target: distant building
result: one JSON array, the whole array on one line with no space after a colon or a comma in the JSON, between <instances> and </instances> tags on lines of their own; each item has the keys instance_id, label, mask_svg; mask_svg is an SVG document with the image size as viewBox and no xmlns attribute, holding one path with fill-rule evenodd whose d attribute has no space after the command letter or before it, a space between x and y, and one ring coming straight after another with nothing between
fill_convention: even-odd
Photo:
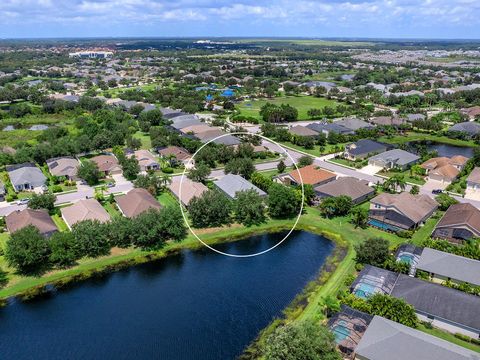
<instances>
[{"instance_id":1,"label":"distant building","mask_svg":"<svg viewBox=\"0 0 480 360\"><path fill-rule=\"evenodd\" d=\"M450 183L457 178L459 174L465 166L468 160L465 156L458 155L451 158L445 157L440 157L432 158L426 161L422 164L420 166L426 170L429 179L431 179L447 183Z\"/></svg>"},{"instance_id":2,"label":"distant building","mask_svg":"<svg viewBox=\"0 0 480 360\"><path fill-rule=\"evenodd\" d=\"M107 51L79 51L81 52L77 52L69 53L69 57L71 58L90 59L102 59L110 58L113 56L113 52Z\"/></svg>"}]
</instances>

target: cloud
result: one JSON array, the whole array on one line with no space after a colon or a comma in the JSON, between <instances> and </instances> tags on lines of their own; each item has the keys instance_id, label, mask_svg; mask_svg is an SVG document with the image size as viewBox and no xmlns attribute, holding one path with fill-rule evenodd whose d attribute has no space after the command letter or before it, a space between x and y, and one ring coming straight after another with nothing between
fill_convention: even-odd
<instances>
[{"instance_id":1,"label":"cloud","mask_svg":"<svg viewBox=\"0 0 480 360\"><path fill-rule=\"evenodd\" d=\"M350 29L350 36L371 36L376 29L380 38L385 30L395 31L400 36L404 33L426 33L429 28L433 36L436 29L455 32L454 26L460 26L464 29L472 29L470 33L479 36L480 14L480 1L476 0L294 0L245 0L233 2L224 0L0 0L0 36L6 25L13 25L27 32L42 26L52 28L56 25L67 29L75 25L106 27L111 25L123 27L124 32L128 34L128 27L142 30L144 26L157 26L164 30L181 28L184 33L192 28L192 35L196 35L194 29L216 29L221 25L229 24L233 27L225 31L242 35L248 31L267 29L278 32L278 36L301 35L301 29L305 29L305 36L342 33L344 29ZM316 26L321 26L316 34L312 34Z\"/></svg>"}]
</instances>

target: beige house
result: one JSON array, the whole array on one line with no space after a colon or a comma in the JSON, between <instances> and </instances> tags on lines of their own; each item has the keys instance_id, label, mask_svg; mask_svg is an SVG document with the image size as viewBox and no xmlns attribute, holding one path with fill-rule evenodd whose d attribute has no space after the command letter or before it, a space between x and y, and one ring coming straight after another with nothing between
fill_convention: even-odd
<instances>
[{"instance_id":1,"label":"beige house","mask_svg":"<svg viewBox=\"0 0 480 360\"><path fill-rule=\"evenodd\" d=\"M61 209L62 218L70 229L77 223L87 220L96 220L102 223L110 221L110 216L108 213L96 199L85 199L79 201L72 205Z\"/></svg>"},{"instance_id":2,"label":"beige house","mask_svg":"<svg viewBox=\"0 0 480 360\"><path fill-rule=\"evenodd\" d=\"M134 152L134 155L137 160L139 164L141 172L142 171L157 170L161 167L160 166L157 160L153 154L150 151L141 149Z\"/></svg>"},{"instance_id":3,"label":"beige house","mask_svg":"<svg viewBox=\"0 0 480 360\"><path fill-rule=\"evenodd\" d=\"M60 177L64 177L70 180L77 180L77 174L78 168L80 164L78 160L72 157L57 157L59 158L54 158L46 160L47 165L50 173L55 176Z\"/></svg>"},{"instance_id":4,"label":"beige house","mask_svg":"<svg viewBox=\"0 0 480 360\"><path fill-rule=\"evenodd\" d=\"M480 190L480 169L479 167L475 167L466 180L467 182L467 190L473 192Z\"/></svg>"},{"instance_id":5,"label":"beige house","mask_svg":"<svg viewBox=\"0 0 480 360\"><path fill-rule=\"evenodd\" d=\"M28 209L14 211L5 217L5 221L7 229L11 234L26 227L31 225L37 228L43 236L48 237L58 230L55 224L49 214L47 210L41 209L36 210L27 208Z\"/></svg>"},{"instance_id":6,"label":"beige house","mask_svg":"<svg viewBox=\"0 0 480 360\"><path fill-rule=\"evenodd\" d=\"M184 175L181 188L180 186L180 177L175 177L170 185L168 186L173 195L185 206L187 206L193 197L198 197L200 196L209 189L201 183L193 181L188 178Z\"/></svg>"},{"instance_id":7,"label":"beige house","mask_svg":"<svg viewBox=\"0 0 480 360\"><path fill-rule=\"evenodd\" d=\"M427 175L429 179L440 181L446 183L450 183L457 178L459 174L465 166L468 160L465 156L458 155L451 158L445 157L440 157L432 158L419 165L426 170Z\"/></svg>"},{"instance_id":8,"label":"beige house","mask_svg":"<svg viewBox=\"0 0 480 360\"><path fill-rule=\"evenodd\" d=\"M159 210L161 206L158 202L146 189L140 188L136 188L131 190L125 195L117 196L115 200L120 211L125 217L131 218L135 217L148 210L153 209Z\"/></svg>"},{"instance_id":9,"label":"beige house","mask_svg":"<svg viewBox=\"0 0 480 360\"><path fill-rule=\"evenodd\" d=\"M97 155L99 156L92 157L90 160L96 164L100 172L104 173L106 175L122 174L122 170L115 156L111 155Z\"/></svg>"},{"instance_id":10,"label":"beige house","mask_svg":"<svg viewBox=\"0 0 480 360\"><path fill-rule=\"evenodd\" d=\"M370 205L369 216L371 225L387 230L395 231L412 229L416 228L425 222L437 209L438 203L430 197L426 195L413 195L407 192L403 192L398 194L383 193L377 196L370 201Z\"/></svg>"}]
</instances>

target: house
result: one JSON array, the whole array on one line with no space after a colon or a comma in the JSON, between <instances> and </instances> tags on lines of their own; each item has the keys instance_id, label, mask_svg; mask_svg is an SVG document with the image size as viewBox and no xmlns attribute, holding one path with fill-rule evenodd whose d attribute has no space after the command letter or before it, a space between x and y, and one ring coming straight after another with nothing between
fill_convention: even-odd
<instances>
[{"instance_id":1,"label":"house","mask_svg":"<svg viewBox=\"0 0 480 360\"><path fill-rule=\"evenodd\" d=\"M476 191L480 189L480 169L479 167L475 167L469 175L466 180L467 186L467 190L475 192Z\"/></svg>"},{"instance_id":2,"label":"house","mask_svg":"<svg viewBox=\"0 0 480 360\"><path fill-rule=\"evenodd\" d=\"M181 183L181 177L174 177L168 187L171 192L174 196L178 200L186 207L194 197L200 197L204 192L208 190L206 186L199 182L192 181L187 177L183 175L183 179Z\"/></svg>"},{"instance_id":3,"label":"house","mask_svg":"<svg viewBox=\"0 0 480 360\"><path fill-rule=\"evenodd\" d=\"M383 126L390 126L397 127L403 125L407 123L406 120L398 117L388 116L380 116L376 117L373 117L369 119L369 123L370 122L376 125Z\"/></svg>"},{"instance_id":4,"label":"house","mask_svg":"<svg viewBox=\"0 0 480 360\"><path fill-rule=\"evenodd\" d=\"M97 155L99 156L92 157L90 160L96 164L100 172L101 172L106 175L105 176L117 174L121 174L122 170L115 156L111 155Z\"/></svg>"},{"instance_id":5,"label":"house","mask_svg":"<svg viewBox=\"0 0 480 360\"><path fill-rule=\"evenodd\" d=\"M480 106L474 106L472 107L461 109L461 112L467 116L468 116L469 119L473 120L479 116L480 116Z\"/></svg>"},{"instance_id":6,"label":"house","mask_svg":"<svg viewBox=\"0 0 480 360\"><path fill-rule=\"evenodd\" d=\"M420 158L420 157L416 155L400 149L391 149L393 150L386 151L369 158L369 164L374 166L378 166L387 169L391 169L395 168L403 170L416 163Z\"/></svg>"},{"instance_id":7,"label":"house","mask_svg":"<svg viewBox=\"0 0 480 360\"><path fill-rule=\"evenodd\" d=\"M358 204L363 202L375 194L375 190L368 186L368 182L351 177L341 177L337 179L322 185L316 186L314 190L316 194L320 199L328 197L336 197L342 195L347 196L351 198L354 204Z\"/></svg>"},{"instance_id":8,"label":"house","mask_svg":"<svg viewBox=\"0 0 480 360\"><path fill-rule=\"evenodd\" d=\"M409 122L419 121L427 119L425 118L427 117L423 114L419 113L414 113L416 114L406 114L406 120Z\"/></svg>"},{"instance_id":9,"label":"house","mask_svg":"<svg viewBox=\"0 0 480 360\"><path fill-rule=\"evenodd\" d=\"M6 170L10 179L11 183L14 188L16 192L32 190L39 188L45 185L46 179L41 170L32 163L22 163L24 164L12 165L7 165Z\"/></svg>"},{"instance_id":10,"label":"house","mask_svg":"<svg viewBox=\"0 0 480 360\"><path fill-rule=\"evenodd\" d=\"M115 200L120 211L124 216L129 218L133 218L137 216L146 211L153 209L157 210L161 208L161 206L158 202L146 189L140 188L131 189L127 194L118 196L115 199Z\"/></svg>"},{"instance_id":11,"label":"house","mask_svg":"<svg viewBox=\"0 0 480 360\"><path fill-rule=\"evenodd\" d=\"M336 179L336 174L326 170L322 169L316 165L312 164L298 169L297 171L296 169L287 174L281 174L277 176L274 180L278 182L282 183L286 185L299 185L302 183L311 185L314 187L325 184Z\"/></svg>"},{"instance_id":12,"label":"house","mask_svg":"<svg viewBox=\"0 0 480 360\"><path fill-rule=\"evenodd\" d=\"M195 137L204 143L210 142L211 141L216 144L220 145L222 144L228 146L235 146L240 144L242 142L238 138L234 136L224 132L217 128L210 128L210 130L195 134Z\"/></svg>"},{"instance_id":13,"label":"house","mask_svg":"<svg viewBox=\"0 0 480 360\"><path fill-rule=\"evenodd\" d=\"M62 218L70 229L77 223L87 220L98 221L104 223L110 221L110 216L108 213L96 199L90 198L92 199L86 199L80 200L72 205L61 209Z\"/></svg>"},{"instance_id":14,"label":"house","mask_svg":"<svg viewBox=\"0 0 480 360\"><path fill-rule=\"evenodd\" d=\"M140 171L143 171L156 170L160 169L160 166L158 162L154 156L150 151L142 149L134 151L134 157L136 158L138 162L140 167Z\"/></svg>"},{"instance_id":15,"label":"house","mask_svg":"<svg viewBox=\"0 0 480 360\"><path fill-rule=\"evenodd\" d=\"M455 334L458 333L478 339L480 331L480 297L475 295L471 295L461 291L438 284L412 277L403 274L399 274L394 287L390 295L404 300L415 308L415 311L419 320L430 322L434 326Z\"/></svg>"},{"instance_id":16,"label":"house","mask_svg":"<svg viewBox=\"0 0 480 360\"><path fill-rule=\"evenodd\" d=\"M369 224L386 230L396 231L414 229L424 223L437 209L438 203L429 196L425 195L413 195L407 192L403 192L398 194L381 193L370 201L369 220Z\"/></svg>"},{"instance_id":17,"label":"house","mask_svg":"<svg viewBox=\"0 0 480 360\"><path fill-rule=\"evenodd\" d=\"M262 190L257 187L239 175L232 174L228 174L217 180L213 183L230 198L235 198L237 192L248 190L254 190L261 196L266 196L267 194Z\"/></svg>"},{"instance_id":18,"label":"house","mask_svg":"<svg viewBox=\"0 0 480 360\"><path fill-rule=\"evenodd\" d=\"M455 360L480 360L478 353L437 337L376 315L370 321L355 349L355 359L362 360Z\"/></svg>"},{"instance_id":19,"label":"house","mask_svg":"<svg viewBox=\"0 0 480 360\"><path fill-rule=\"evenodd\" d=\"M0 183L0 201L4 201L5 200L6 190L4 183L1 180Z\"/></svg>"},{"instance_id":20,"label":"house","mask_svg":"<svg viewBox=\"0 0 480 360\"><path fill-rule=\"evenodd\" d=\"M191 155L186 149L176 146L169 146L167 147L160 148L156 150L162 158L169 160L172 166L174 166L177 164L186 164L191 160Z\"/></svg>"},{"instance_id":21,"label":"house","mask_svg":"<svg viewBox=\"0 0 480 360\"><path fill-rule=\"evenodd\" d=\"M58 230L55 224L49 214L47 210L41 209L36 210L27 208L23 210L15 210L5 217L5 221L7 229L11 234L26 227L31 225L37 228L42 235L46 237L49 237Z\"/></svg>"},{"instance_id":22,"label":"house","mask_svg":"<svg viewBox=\"0 0 480 360\"><path fill-rule=\"evenodd\" d=\"M196 135L201 133L215 129L219 130L219 128L215 128L208 125L204 123L199 123L201 124L197 124L181 128L180 131L185 134L187 134L191 133Z\"/></svg>"},{"instance_id":23,"label":"house","mask_svg":"<svg viewBox=\"0 0 480 360\"><path fill-rule=\"evenodd\" d=\"M164 115L164 117L171 120L172 124L169 125L172 127L178 130L191 126L195 126L204 124L194 115L179 113L179 116L172 117L168 117L168 115Z\"/></svg>"},{"instance_id":24,"label":"house","mask_svg":"<svg viewBox=\"0 0 480 360\"><path fill-rule=\"evenodd\" d=\"M58 177L64 177L69 180L77 180L77 173L79 165L80 165L78 160L72 157L64 156L66 157L62 157L52 158L45 161L51 174Z\"/></svg>"},{"instance_id":25,"label":"house","mask_svg":"<svg viewBox=\"0 0 480 360\"><path fill-rule=\"evenodd\" d=\"M449 132L458 132L465 133L467 136L472 137L480 133L480 124L476 122L472 122L468 121L470 122L464 122L455 124L448 129Z\"/></svg>"},{"instance_id":26,"label":"house","mask_svg":"<svg viewBox=\"0 0 480 360\"><path fill-rule=\"evenodd\" d=\"M371 124L370 124L365 121L355 118L345 118L334 122L334 124L339 125L345 128L349 129L353 131L356 131L360 129L370 129L375 127Z\"/></svg>"},{"instance_id":27,"label":"house","mask_svg":"<svg viewBox=\"0 0 480 360\"><path fill-rule=\"evenodd\" d=\"M377 154L382 153L390 149L392 146L385 144L368 139L361 139L354 143L345 146L344 157L347 159L355 161L367 158Z\"/></svg>"},{"instance_id":28,"label":"house","mask_svg":"<svg viewBox=\"0 0 480 360\"><path fill-rule=\"evenodd\" d=\"M439 238L447 240L454 243L461 243L474 237L480 237L480 210L469 203L459 203L450 206L436 226L432 234L432 238Z\"/></svg>"},{"instance_id":29,"label":"house","mask_svg":"<svg viewBox=\"0 0 480 360\"><path fill-rule=\"evenodd\" d=\"M429 248L423 248L416 267L417 270L421 270L429 273L431 280L438 283L442 283L446 281L451 281L458 284L467 283L476 286L480 286L480 261Z\"/></svg>"},{"instance_id":30,"label":"house","mask_svg":"<svg viewBox=\"0 0 480 360\"><path fill-rule=\"evenodd\" d=\"M351 292L356 296L364 299L376 293L386 294L404 300L414 307L417 317L422 321L426 321L437 327L452 333L460 333L477 339L480 332L480 297L438 284L410 276L397 273L370 265L366 265L359 274L350 287Z\"/></svg>"},{"instance_id":31,"label":"house","mask_svg":"<svg viewBox=\"0 0 480 360\"><path fill-rule=\"evenodd\" d=\"M310 129L310 128L298 125L291 127L288 131L291 135L299 137L316 137L320 134L318 132Z\"/></svg>"},{"instance_id":32,"label":"house","mask_svg":"<svg viewBox=\"0 0 480 360\"><path fill-rule=\"evenodd\" d=\"M459 174L465 166L468 160L468 158L460 155L456 155L451 158L445 157L438 157L432 158L424 162L420 166L425 169L427 174L428 178L446 183L450 183L457 178Z\"/></svg>"},{"instance_id":33,"label":"house","mask_svg":"<svg viewBox=\"0 0 480 360\"><path fill-rule=\"evenodd\" d=\"M306 126L308 129L318 132L316 133L321 133L327 136L331 133L339 134L344 135L353 135L355 132L352 130L336 123L313 123Z\"/></svg>"}]
</instances>

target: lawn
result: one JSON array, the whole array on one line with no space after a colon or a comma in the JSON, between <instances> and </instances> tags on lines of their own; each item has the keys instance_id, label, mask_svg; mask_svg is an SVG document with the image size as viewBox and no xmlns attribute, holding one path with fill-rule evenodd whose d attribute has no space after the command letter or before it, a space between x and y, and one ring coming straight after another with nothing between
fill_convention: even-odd
<instances>
[{"instance_id":1,"label":"lawn","mask_svg":"<svg viewBox=\"0 0 480 360\"><path fill-rule=\"evenodd\" d=\"M152 147L151 138L150 140L150 135L142 132L140 130L133 135L133 139L134 138L140 139L142 144L141 148L144 149L150 150Z\"/></svg>"},{"instance_id":2,"label":"lawn","mask_svg":"<svg viewBox=\"0 0 480 360\"><path fill-rule=\"evenodd\" d=\"M102 205L108 213L112 218L121 216L121 214L119 210L117 208L115 203L111 203L107 201L105 201Z\"/></svg>"},{"instance_id":3,"label":"lawn","mask_svg":"<svg viewBox=\"0 0 480 360\"><path fill-rule=\"evenodd\" d=\"M166 207L171 206L179 206L179 203L173 196L169 191L163 191L158 197L157 195L157 199L160 203L162 205Z\"/></svg>"},{"instance_id":4,"label":"lawn","mask_svg":"<svg viewBox=\"0 0 480 360\"><path fill-rule=\"evenodd\" d=\"M390 171L381 171L377 174L388 177L392 177L396 175L403 175L406 182L418 185L423 185L425 184L425 180L420 176L416 177L414 177L411 175L409 170L407 170L402 172Z\"/></svg>"},{"instance_id":5,"label":"lawn","mask_svg":"<svg viewBox=\"0 0 480 360\"><path fill-rule=\"evenodd\" d=\"M248 100L236 105L237 109L240 110L241 115L253 117L260 119L260 115L259 114L260 108L268 102L277 105L288 104L294 107L298 110L298 120L310 120L310 118L307 114L308 110L312 108L323 108L326 106L336 106L340 104L335 101L323 98L319 98L311 96L283 96L278 98L255 100Z\"/></svg>"},{"instance_id":6,"label":"lawn","mask_svg":"<svg viewBox=\"0 0 480 360\"><path fill-rule=\"evenodd\" d=\"M67 224L64 221L62 217L57 214L53 215L52 214L52 219L59 230L61 232L65 231L69 231Z\"/></svg>"},{"instance_id":7,"label":"lawn","mask_svg":"<svg viewBox=\"0 0 480 360\"><path fill-rule=\"evenodd\" d=\"M408 132L404 135L397 135L392 137L386 136L378 137L378 141L387 143L392 144L403 144L409 142L424 141L428 141L445 144L456 146L467 147L476 147L475 142L466 140L452 139L445 136L437 136L432 134L411 132Z\"/></svg>"},{"instance_id":8,"label":"lawn","mask_svg":"<svg viewBox=\"0 0 480 360\"><path fill-rule=\"evenodd\" d=\"M305 149L304 147L290 143L292 142L283 141L278 143L288 148L312 155L316 157L339 152L343 152L345 144L338 144L334 145L328 144L322 147L315 145L313 149Z\"/></svg>"}]
</instances>

